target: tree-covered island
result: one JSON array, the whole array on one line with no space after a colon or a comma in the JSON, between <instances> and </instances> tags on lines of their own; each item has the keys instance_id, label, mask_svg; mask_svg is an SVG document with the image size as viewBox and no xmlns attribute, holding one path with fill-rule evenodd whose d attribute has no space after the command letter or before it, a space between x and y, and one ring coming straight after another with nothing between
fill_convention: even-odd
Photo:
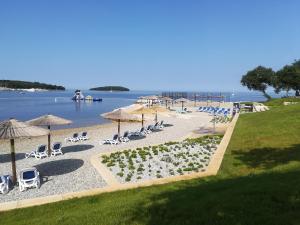
<instances>
[{"instance_id":1,"label":"tree-covered island","mask_svg":"<svg viewBox=\"0 0 300 225\"><path fill-rule=\"evenodd\" d=\"M0 88L13 89L34 89L53 90L65 90L65 87L61 86L48 84L36 82L23 81L15 80L0 80Z\"/></svg>"},{"instance_id":2,"label":"tree-covered island","mask_svg":"<svg viewBox=\"0 0 300 225\"><path fill-rule=\"evenodd\" d=\"M92 88L89 90L98 91L129 91L131 90L125 87L119 86L103 86L101 87Z\"/></svg>"}]
</instances>

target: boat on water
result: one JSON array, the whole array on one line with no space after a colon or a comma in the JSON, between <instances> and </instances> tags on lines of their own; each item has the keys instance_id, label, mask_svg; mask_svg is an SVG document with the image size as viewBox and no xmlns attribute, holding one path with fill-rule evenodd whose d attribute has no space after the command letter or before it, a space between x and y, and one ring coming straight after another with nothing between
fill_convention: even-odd
<instances>
[{"instance_id":1,"label":"boat on water","mask_svg":"<svg viewBox=\"0 0 300 225\"><path fill-rule=\"evenodd\" d=\"M77 101L84 100L85 99L83 94L82 94L81 90L76 90L74 96L73 95L72 100Z\"/></svg>"},{"instance_id":2,"label":"boat on water","mask_svg":"<svg viewBox=\"0 0 300 225\"><path fill-rule=\"evenodd\" d=\"M89 95L87 96L86 96L84 100L87 101L94 101L95 102L96 101L101 102L102 100L102 98L93 98L93 97Z\"/></svg>"},{"instance_id":3,"label":"boat on water","mask_svg":"<svg viewBox=\"0 0 300 225\"><path fill-rule=\"evenodd\" d=\"M85 97L84 96L82 92L80 91L82 90L76 90L74 96L72 98L73 101L81 101L81 100L85 101L102 102L102 98L93 98L93 97L89 95Z\"/></svg>"}]
</instances>

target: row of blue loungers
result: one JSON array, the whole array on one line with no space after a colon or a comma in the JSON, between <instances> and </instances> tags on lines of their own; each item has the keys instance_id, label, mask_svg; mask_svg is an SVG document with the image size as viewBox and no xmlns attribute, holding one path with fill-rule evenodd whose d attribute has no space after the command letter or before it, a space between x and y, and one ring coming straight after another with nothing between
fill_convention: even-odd
<instances>
[{"instance_id":1,"label":"row of blue loungers","mask_svg":"<svg viewBox=\"0 0 300 225\"><path fill-rule=\"evenodd\" d=\"M211 114L215 113L216 115L220 115L227 116L231 115L231 109L229 108L225 108L215 107L209 106L211 107L199 107L198 112L206 112Z\"/></svg>"}]
</instances>

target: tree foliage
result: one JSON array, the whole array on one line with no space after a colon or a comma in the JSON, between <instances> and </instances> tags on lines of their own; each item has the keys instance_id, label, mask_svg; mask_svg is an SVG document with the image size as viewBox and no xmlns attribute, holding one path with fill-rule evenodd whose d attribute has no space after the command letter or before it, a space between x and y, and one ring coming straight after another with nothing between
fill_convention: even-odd
<instances>
[{"instance_id":1,"label":"tree foliage","mask_svg":"<svg viewBox=\"0 0 300 225\"><path fill-rule=\"evenodd\" d=\"M285 66L281 69L275 72L270 68L266 68L262 66L259 66L254 69L249 71L243 76L241 80L241 84L251 90L261 91L264 95L266 97L269 99L271 97L266 93L267 87L274 87L276 94L282 91L286 91L287 93L291 90L298 91L299 93L300 87L300 59L289 65Z\"/></svg>"},{"instance_id":2,"label":"tree foliage","mask_svg":"<svg viewBox=\"0 0 300 225\"><path fill-rule=\"evenodd\" d=\"M295 91L300 89L300 61L297 61L291 65L287 65L283 67L283 68L276 72L275 80L274 85L275 90L277 93L281 91L285 91L287 92L291 90L295 90Z\"/></svg>"},{"instance_id":3,"label":"tree foliage","mask_svg":"<svg viewBox=\"0 0 300 225\"><path fill-rule=\"evenodd\" d=\"M61 86L54 85L42 83L37 82L33 82L14 80L0 80L0 87L10 88L15 89L26 89L35 88L49 90L65 90L65 87Z\"/></svg>"},{"instance_id":4,"label":"tree foliage","mask_svg":"<svg viewBox=\"0 0 300 225\"><path fill-rule=\"evenodd\" d=\"M254 69L249 71L242 77L241 82L242 85L247 87L250 90L254 90L259 91L263 93L265 97L269 99L270 97L266 92L268 86L272 85L274 77L274 71L270 68L266 68L262 66L259 66Z\"/></svg>"}]
</instances>

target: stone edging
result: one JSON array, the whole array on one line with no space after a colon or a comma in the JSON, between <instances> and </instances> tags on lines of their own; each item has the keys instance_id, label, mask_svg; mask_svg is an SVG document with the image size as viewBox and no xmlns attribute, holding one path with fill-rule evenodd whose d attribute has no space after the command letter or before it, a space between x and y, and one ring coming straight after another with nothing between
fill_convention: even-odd
<instances>
[{"instance_id":1,"label":"stone edging","mask_svg":"<svg viewBox=\"0 0 300 225\"><path fill-rule=\"evenodd\" d=\"M0 203L0 211L6 211L19 208L23 208L51 203L69 199L90 196L103 193L136 188L169 183L170 182L193 179L196 178L209 176L216 175L221 165L222 161L224 155L232 135L235 126L239 116L237 113L229 125L221 142L216 152L213 156L210 163L205 172L197 172L184 175L180 175L176 176L157 179L134 183L127 183L123 184L119 183L109 170L100 162L99 158L101 154L94 155L91 159L92 164L101 175L107 184L107 186L102 188L98 188L76 192L72 192L63 194L30 199Z\"/></svg>"}]
</instances>

